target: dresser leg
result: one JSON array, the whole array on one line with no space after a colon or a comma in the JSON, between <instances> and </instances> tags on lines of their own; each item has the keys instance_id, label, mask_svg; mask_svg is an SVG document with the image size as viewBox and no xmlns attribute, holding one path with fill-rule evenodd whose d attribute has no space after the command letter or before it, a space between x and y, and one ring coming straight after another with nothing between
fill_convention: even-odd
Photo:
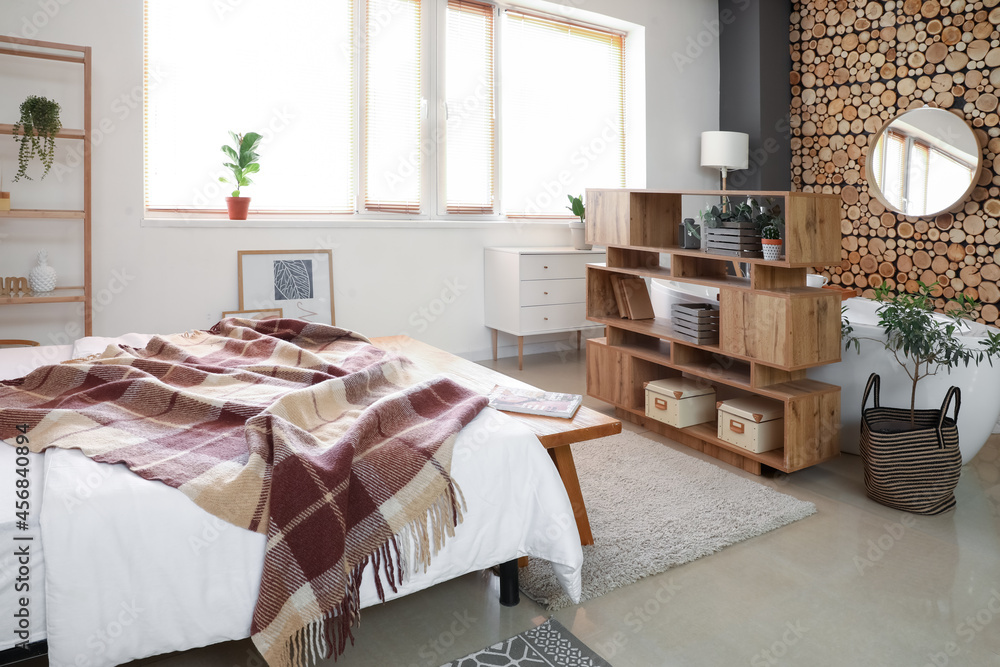
<instances>
[{"instance_id":1,"label":"dresser leg","mask_svg":"<svg viewBox=\"0 0 1000 667\"><path fill-rule=\"evenodd\" d=\"M492 333L492 347L493 359L496 363L498 356L498 330L493 328Z\"/></svg>"},{"instance_id":2,"label":"dresser leg","mask_svg":"<svg viewBox=\"0 0 1000 667\"><path fill-rule=\"evenodd\" d=\"M518 336L518 367L519 371L523 369L523 336Z\"/></svg>"}]
</instances>

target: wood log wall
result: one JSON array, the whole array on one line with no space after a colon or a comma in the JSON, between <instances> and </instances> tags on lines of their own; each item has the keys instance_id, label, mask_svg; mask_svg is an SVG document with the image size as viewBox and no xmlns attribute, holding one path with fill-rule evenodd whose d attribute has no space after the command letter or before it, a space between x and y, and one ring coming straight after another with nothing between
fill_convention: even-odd
<instances>
[{"instance_id":1,"label":"wood log wall","mask_svg":"<svg viewBox=\"0 0 1000 667\"><path fill-rule=\"evenodd\" d=\"M824 272L834 284L860 288L867 297L884 281L894 288L916 291L918 281L945 285L935 305L944 310L948 299L961 291L980 302L974 316L981 322L996 324L1000 318L1000 92L1000 0L907 0L885 1L847 0L793 1L790 31L792 104L790 114L793 189L841 194L843 243L841 266ZM914 218L888 211L869 190L864 169L870 139L886 121L906 110L927 105L951 110L972 125L983 151L984 165L976 188L960 208L932 218Z\"/></svg>"}]
</instances>

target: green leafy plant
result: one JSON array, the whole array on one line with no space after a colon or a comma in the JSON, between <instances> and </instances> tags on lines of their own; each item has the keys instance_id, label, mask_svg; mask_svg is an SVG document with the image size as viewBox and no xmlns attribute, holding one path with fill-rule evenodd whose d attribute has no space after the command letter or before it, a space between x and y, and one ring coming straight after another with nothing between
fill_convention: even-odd
<instances>
[{"instance_id":1,"label":"green leafy plant","mask_svg":"<svg viewBox=\"0 0 1000 667\"><path fill-rule=\"evenodd\" d=\"M223 145L221 149L231 161L223 164L233 172L233 181L223 177L218 178L221 182L233 184L237 187L232 193L232 197L240 197L240 188L253 184L247 175L259 172L258 154L256 150L262 138L259 133L249 132L244 135L229 132L236 146Z\"/></svg>"},{"instance_id":2,"label":"green leafy plant","mask_svg":"<svg viewBox=\"0 0 1000 667\"><path fill-rule=\"evenodd\" d=\"M22 178L32 180L26 171L30 161L37 156L45 167L41 179L47 175L54 161L55 139L62 127L59 115L60 107L58 103L43 97L30 95L20 104L20 117L13 127L13 135L19 144L18 161L18 170L13 180L15 183Z\"/></svg>"},{"instance_id":3,"label":"green leafy plant","mask_svg":"<svg viewBox=\"0 0 1000 667\"><path fill-rule=\"evenodd\" d=\"M842 314L842 335L847 350L853 345L860 354L860 340L872 340L884 346L904 369L911 381L911 424L914 420L915 399L918 382L925 377L937 374L942 369L948 370L961 364L980 363L987 359L992 366L992 358L1000 353L1000 333L987 332L985 339L980 341L980 348L966 347L956 335L964 316L974 310L976 302L961 292L948 302L953 305L946 314L934 313L934 293L939 284L928 285L918 281L918 293L894 293L884 284L875 291L875 299L883 304L877 310L880 325L885 329L886 340L855 336L853 327L846 316Z\"/></svg>"},{"instance_id":4,"label":"green leafy plant","mask_svg":"<svg viewBox=\"0 0 1000 667\"><path fill-rule=\"evenodd\" d=\"M568 209L576 216L580 218L581 223L584 222L585 216L585 205L582 196L573 197L572 195L567 195L571 205L566 207Z\"/></svg>"},{"instance_id":5,"label":"green leafy plant","mask_svg":"<svg viewBox=\"0 0 1000 667\"><path fill-rule=\"evenodd\" d=\"M721 206L714 206L698 214L708 227L715 228L722 226L728 222L752 222L759 233L769 226L776 226L779 231L779 239L783 236L784 221L781 215L780 205L772 198L767 198L762 202L750 197L744 202L734 205L726 195Z\"/></svg>"}]
</instances>

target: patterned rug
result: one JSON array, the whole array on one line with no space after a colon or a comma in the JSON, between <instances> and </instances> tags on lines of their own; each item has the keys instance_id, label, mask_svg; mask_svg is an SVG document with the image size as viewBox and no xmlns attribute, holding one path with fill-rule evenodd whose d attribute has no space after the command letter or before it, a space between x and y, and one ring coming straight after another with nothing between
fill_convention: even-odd
<instances>
[{"instance_id":1,"label":"patterned rug","mask_svg":"<svg viewBox=\"0 0 1000 667\"><path fill-rule=\"evenodd\" d=\"M550 619L543 624L470 655L446 664L441 667L611 667L610 663L601 658L557 621Z\"/></svg>"}]
</instances>

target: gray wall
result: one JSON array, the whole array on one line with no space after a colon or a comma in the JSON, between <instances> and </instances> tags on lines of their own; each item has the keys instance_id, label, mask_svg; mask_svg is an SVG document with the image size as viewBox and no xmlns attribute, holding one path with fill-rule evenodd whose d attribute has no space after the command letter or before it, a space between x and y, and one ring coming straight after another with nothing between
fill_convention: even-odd
<instances>
[{"instance_id":1,"label":"gray wall","mask_svg":"<svg viewBox=\"0 0 1000 667\"><path fill-rule=\"evenodd\" d=\"M789 78L791 63L788 45L788 35L791 7L789 0L719 0L719 20L721 31L719 50L720 66L720 130L748 133L750 154L748 169L730 173L729 187L741 189L787 190L791 188L790 165L791 157L788 119L791 97Z\"/></svg>"}]
</instances>

